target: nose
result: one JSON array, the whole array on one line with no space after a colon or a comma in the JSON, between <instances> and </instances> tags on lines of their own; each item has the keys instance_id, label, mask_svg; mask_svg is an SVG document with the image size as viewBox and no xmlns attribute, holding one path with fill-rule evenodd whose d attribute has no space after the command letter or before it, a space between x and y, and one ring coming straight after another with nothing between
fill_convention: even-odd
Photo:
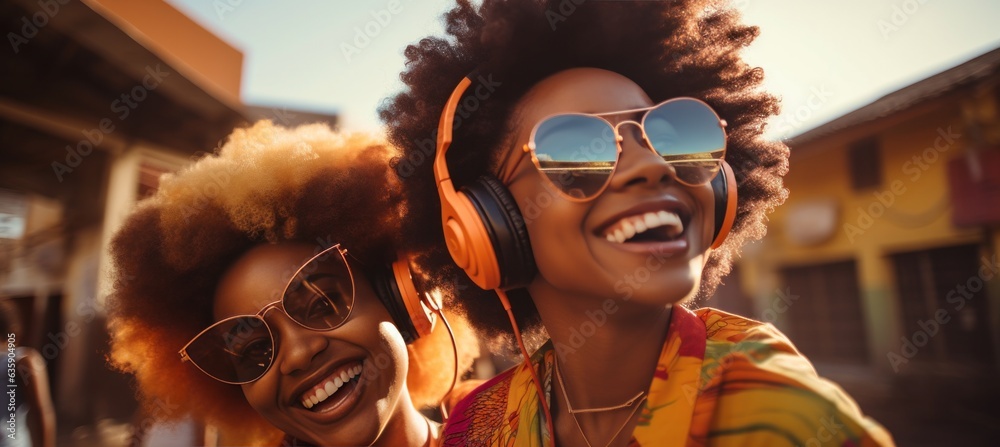
<instances>
[{"instance_id":1,"label":"nose","mask_svg":"<svg viewBox=\"0 0 1000 447\"><path fill-rule=\"evenodd\" d=\"M316 356L326 348L328 344L327 338L323 336L322 332L304 328L293 321L282 312L276 312L266 319L274 338L275 359L276 365L271 366L276 368L284 375L290 375L300 371L309 370Z\"/></svg>"},{"instance_id":2,"label":"nose","mask_svg":"<svg viewBox=\"0 0 1000 447\"><path fill-rule=\"evenodd\" d=\"M609 185L609 189L618 191L635 186L640 187L657 187L674 181L676 173L674 167L668 163L650 147L642 135L641 129L637 123L629 122L621 124L618 130L621 137L619 143L622 149L617 166Z\"/></svg>"}]
</instances>

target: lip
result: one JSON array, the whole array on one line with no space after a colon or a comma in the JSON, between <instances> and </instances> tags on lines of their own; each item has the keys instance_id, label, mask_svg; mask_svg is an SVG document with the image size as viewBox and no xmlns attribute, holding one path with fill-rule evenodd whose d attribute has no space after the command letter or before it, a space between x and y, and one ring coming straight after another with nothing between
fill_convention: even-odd
<instances>
[{"instance_id":1,"label":"lip","mask_svg":"<svg viewBox=\"0 0 1000 447\"><path fill-rule=\"evenodd\" d=\"M625 217L663 210L678 214L684 226L686 232L692 214L690 206L672 196L669 196L657 199L645 201L626 209L616 213L605 219L590 232L598 238L603 239L603 234L606 229L620 220ZM650 243L633 243L636 245L650 245ZM654 244L663 244L661 243L651 243ZM626 244L616 244L619 245L628 245Z\"/></svg>"},{"instance_id":2,"label":"lip","mask_svg":"<svg viewBox=\"0 0 1000 447\"><path fill-rule=\"evenodd\" d=\"M331 362L328 366L318 370L295 386L292 392L287 399L287 404L295 408L306 410L301 403L300 399L303 394L323 382L336 371L349 364L356 363L364 364L364 358L362 355L338 360Z\"/></svg>"},{"instance_id":3,"label":"lip","mask_svg":"<svg viewBox=\"0 0 1000 447\"><path fill-rule=\"evenodd\" d=\"M653 255L659 258L667 258L687 252L689 244L686 238L682 238L677 240L662 242L636 242L624 244L614 243L604 240L604 242L610 245L614 245L616 249L633 253Z\"/></svg>"},{"instance_id":4,"label":"lip","mask_svg":"<svg viewBox=\"0 0 1000 447\"><path fill-rule=\"evenodd\" d=\"M367 381L362 377L358 377L356 381L352 381L351 384L346 384L341 388L346 394L342 397L340 401L328 404L327 401L319 404L312 410L306 409L300 405L296 409L303 413L303 419L311 420L315 423L328 426L335 423L348 416L358 406L367 387Z\"/></svg>"}]
</instances>

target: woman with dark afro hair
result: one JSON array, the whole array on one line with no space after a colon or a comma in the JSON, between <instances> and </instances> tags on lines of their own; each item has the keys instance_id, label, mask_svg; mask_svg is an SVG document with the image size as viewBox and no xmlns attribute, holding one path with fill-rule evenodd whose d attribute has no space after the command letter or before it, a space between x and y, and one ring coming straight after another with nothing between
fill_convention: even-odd
<instances>
[{"instance_id":1,"label":"woman with dark afro hair","mask_svg":"<svg viewBox=\"0 0 1000 447\"><path fill-rule=\"evenodd\" d=\"M893 445L889 433L860 413L855 403L835 385L819 377L810 363L774 326L709 308L694 309L697 301L712 295L743 245L765 235L764 217L788 195L780 180L788 169L788 147L761 138L766 118L779 112L776 98L760 90L763 72L744 63L738 53L756 37L758 29L741 24L738 12L722 1L483 0L480 4L461 0L445 17L448 36L426 38L406 49L405 90L385 103L379 113L389 128L389 140L403 151L393 162L412 206L407 217L409 243L417 246L430 284L457 290L458 306L496 348L511 348L515 339L527 358L519 327L535 352L528 360L490 380L458 404L443 433L444 445L499 446L711 446Z\"/></svg>"},{"instance_id":2,"label":"woman with dark afro hair","mask_svg":"<svg viewBox=\"0 0 1000 447\"><path fill-rule=\"evenodd\" d=\"M444 324L435 324L440 293L411 283L405 256L396 258L405 199L387 164L395 150L366 135L340 135L319 124L289 129L263 122L234 132L216 154L205 157L175 175L164 176L155 195L140 202L113 239L111 250L116 272L114 291L109 300L112 364L136 377L142 402L151 410L164 401L181 409L161 416L168 421L190 416L220 429L222 445L279 445L311 445L334 446L436 446L440 429L417 410L438 404L449 390L456 370L465 370L479 353L473 332L463 318L450 317L459 342L455 350Z\"/></svg>"}]
</instances>

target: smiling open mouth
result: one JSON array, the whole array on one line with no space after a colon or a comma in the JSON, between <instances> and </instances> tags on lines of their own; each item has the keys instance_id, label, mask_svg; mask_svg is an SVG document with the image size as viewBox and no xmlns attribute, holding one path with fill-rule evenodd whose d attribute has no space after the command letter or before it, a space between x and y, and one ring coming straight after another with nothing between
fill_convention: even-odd
<instances>
[{"instance_id":1,"label":"smiling open mouth","mask_svg":"<svg viewBox=\"0 0 1000 447\"><path fill-rule=\"evenodd\" d=\"M363 368L360 362L337 370L321 382L302 395L300 401L305 408L314 411L320 411L337 406L358 384Z\"/></svg>"},{"instance_id":2,"label":"smiling open mouth","mask_svg":"<svg viewBox=\"0 0 1000 447\"><path fill-rule=\"evenodd\" d=\"M601 236L610 242L622 244L648 242L666 242L676 240L684 233L685 227L683 217L674 211L660 210L622 217L609 225L601 232Z\"/></svg>"}]
</instances>

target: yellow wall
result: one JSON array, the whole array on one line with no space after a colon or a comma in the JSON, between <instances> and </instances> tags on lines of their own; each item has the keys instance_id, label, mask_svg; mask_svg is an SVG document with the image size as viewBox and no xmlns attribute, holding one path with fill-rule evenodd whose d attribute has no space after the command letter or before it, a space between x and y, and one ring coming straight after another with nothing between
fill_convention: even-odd
<instances>
[{"instance_id":1,"label":"yellow wall","mask_svg":"<svg viewBox=\"0 0 1000 447\"><path fill-rule=\"evenodd\" d=\"M859 286L868 335L872 366L878 370L887 370L886 353L899 347L903 324L895 289L890 254L967 243L987 243L980 228L962 229L952 226L946 170L948 160L961 155L972 142L963 126L957 99L938 101L934 107L893 123L871 124L853 131L819 139L808 144L792 148L790 171L784 182L791 193L786 203L773 214L768 225L768 235L759 247L751 247L741 264L749 278L743 285L757 300L758 309L767 309L776 289L783 289L778 271L784 267L815 264L850 259L857 260ZM795 243L788 238L789 211L801 204L819 200L833 200L838 208L836 230L826 241L806 246ZM882 184L857 193L852 189L849 171L848 150L850 143L869 136L878 136L882 165ZM788 314L779 315L778 327L787 327ZM873 214L869 221L859 208Z\"/></svg>"}]
</instances>

